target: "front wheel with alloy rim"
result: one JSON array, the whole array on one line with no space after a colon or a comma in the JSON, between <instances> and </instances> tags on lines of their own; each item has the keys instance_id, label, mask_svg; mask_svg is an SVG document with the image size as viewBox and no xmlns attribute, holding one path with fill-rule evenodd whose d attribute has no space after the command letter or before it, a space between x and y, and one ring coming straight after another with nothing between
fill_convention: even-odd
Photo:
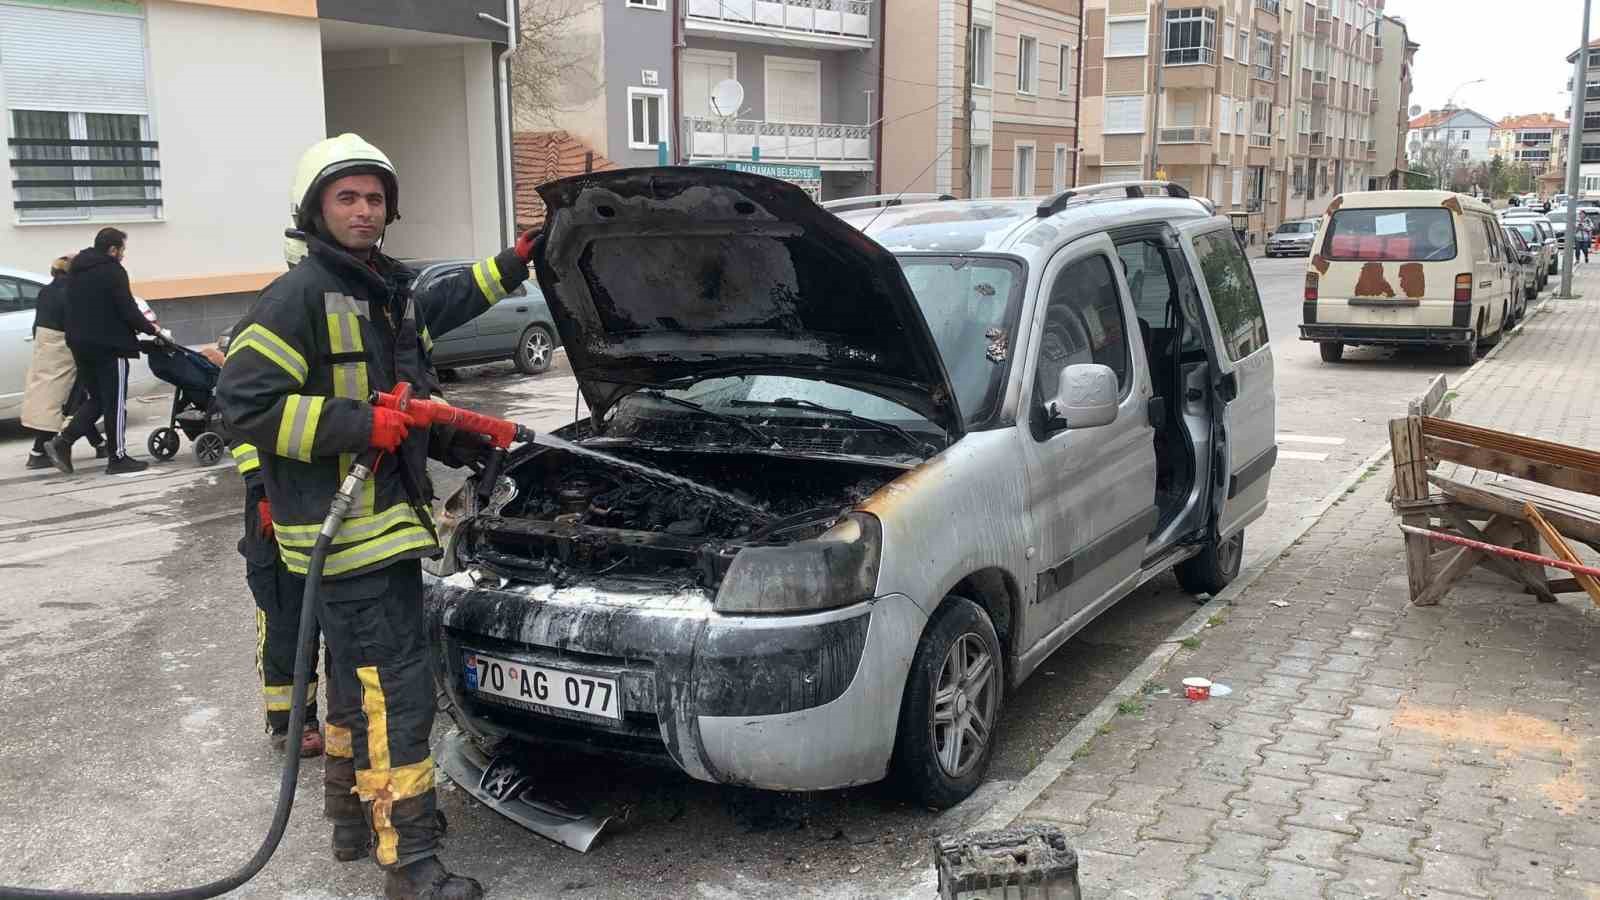
<instances>
[{"instance_id":1,"label":"front wheel with alloy rim","mask_svg":"<svg viewBox=\"0 0 1600 900\"><path fill-rule=\"evenodd\" d=\"M996 632L987 614L978 605L962 597L950 596L943 601L924 631L909 672L901 706L892 769L901 786L916 801L936 810L951 807L972 793L982 781L995 748L995 733L1004 700L1004 659Z\"/></svg>"},{"instance_id":2,"label":"front wheel with alloy rim","mask_svg":"<svg viewBox=\"0 0 1600 900\"><path fill-rule=\"evenodd\" d=\"M1242 530L1221 541L1214 538L1208 541L1201 553L1178 565L1175 572L1181 587L1190 594L1216 594L1225 588L1239 573L1243 554L1244 534Z\"/></svg>"},{"instance_id":3,"label":"front wheel with alloy rim","mask_svg":"<svg viewBox=\"0 0 1600 900\"><path fill-rule=\"evenodd\" d=\"M554 349L554 340L550 332L541 325L531 325L522 333L514 360L514 364L521 373L528 375L540 374L548 370L552 361Z\"/></svg>"}]
</instances>

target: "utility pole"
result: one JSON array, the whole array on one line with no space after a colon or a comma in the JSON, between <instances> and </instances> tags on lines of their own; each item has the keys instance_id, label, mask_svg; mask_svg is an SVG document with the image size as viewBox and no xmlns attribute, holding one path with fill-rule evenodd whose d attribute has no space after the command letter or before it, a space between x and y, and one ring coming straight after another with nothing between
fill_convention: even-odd
<instances>
[{"instance_id":1,"label":"utility pole","mask_svg":"<svg viewBox=\"0 0 1600 900\"><path fill-rule=\"evenodd\" d=\"M1561 263L1561 282L1558 297L1565 299L1572 299L1572 269L1577 231L1576 225L1580 167L1582 148L1582 120L1586 108L1587 92L1586 84L1591 0L1585 0L1583 9L1582 40L1577 54L1573 86L1572 116L1569 125L1569 139L1567 173L1567 186L1568 202L1566 218L1566 237Z\"/></svg>"},{"instance_id":2,"label":"utility pole","mask_svg":"<svg viewBox=\"0 0 1600 900\"><path fill-rule=\"evenodd\" d=\"M1150 163L1147 177L1153 181L1160 168L1159 159L1159 146L1161 122L1161 113L1164 100L1163 95L1163 83L1166 27L1165 18L1166 0L1161 0L1157 5L1157 49L1153 57L1156 71L1155 76L1153 104L1154 108L1152 112L1153 124L1151 135Z\"/></svg>"},{"instance_id":3,"label":"utility pole","mask_svg":"<svg viewBox=\"0 0 1600 900\"><path fill-rule=\"evenodd\" d=\"M975 175L973 159L974 147L974 129L973 98L974 70L979 63L974 37L976 33L973 20L974 5L973 0L966 0L966 34L964 42L967 59L964 68L963 89L964 155L964 169L965 199L974 199ZM989 81L992 86L995 74L991 71ZM994 40L994 32L991 28L990 37L991 46ZM991 149L991 167L993 153Z\"/></svg>"}]
</instances>

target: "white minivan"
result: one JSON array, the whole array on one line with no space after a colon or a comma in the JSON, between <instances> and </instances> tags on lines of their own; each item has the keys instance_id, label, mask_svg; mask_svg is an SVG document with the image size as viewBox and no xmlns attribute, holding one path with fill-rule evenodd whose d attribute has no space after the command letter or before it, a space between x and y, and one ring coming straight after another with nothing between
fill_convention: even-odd
<instances>
[{"instance_id":1,"label":"white minivan","mask_svg":"<svg viewBox=\"0 0 1600 900\"><path fill-rule=\"evenodd\" d=\"M1494 210L1484 203L1454 192L1414 190L1346 193L1333 199L1324 215L1317 244L1306 271L1301 339L1318 343L1324 362L1341 361L1345 345L1411 345L1450 348L1457 364L1471 364L1479 346L1497 343L1514 307L1512 268L1517 262L1509 256Z\"/></svg>"}]
</instances>

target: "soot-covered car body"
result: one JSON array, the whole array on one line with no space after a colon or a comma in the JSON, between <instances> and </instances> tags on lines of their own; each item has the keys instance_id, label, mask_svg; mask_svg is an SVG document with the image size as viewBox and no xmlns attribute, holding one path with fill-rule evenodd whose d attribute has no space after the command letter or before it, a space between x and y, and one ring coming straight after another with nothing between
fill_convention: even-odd
<instances>
[{"instance_id":1,"label":"soot-covered car body","mask_svg":"<svg viewBox=\"0 0 1600 900\"><path fill-rule=\"evenodd\" d=\"M1264 508L1272 438L1272 365L1263 325L1216 325L1203 281L1156 326L1130 326L1136 293L1107 233L1108 222L1134 223L1151 249L1181 257L1197 235L1237 255L1229 276L1260 314L1253 279L1226 222L1193 201L1149 198L1048 211L1017 201L934 204L834 217L789 184L723 170L662 168L603 173L541 187L550 215L534 264L592 415L555 433L569 444L516 449L492 497L480 501L473 480L447 502L440 521L446 556L427 585L438 681L465 739L482 746L508 739L671 761L696 779L774 789L815 790L879 781L894 767L924 802L949 806L981 782L1004 694L1081 626L1156 573L1205 560L1224 582L1237 568L1243 526ZM1094 295L1104 302L1064 320L1060 298ZM1157 475L1161 455L1187 459L1187 477ZM1088 261L1102 279L1090 285L1062 281ZM1233 349L1219 368L1207 362L1224 333ZM1150 341L1171 351L1152 378ZM1049 369L1047 398L1033 396L1035 373Z\"/></svg>"}]
</instances>

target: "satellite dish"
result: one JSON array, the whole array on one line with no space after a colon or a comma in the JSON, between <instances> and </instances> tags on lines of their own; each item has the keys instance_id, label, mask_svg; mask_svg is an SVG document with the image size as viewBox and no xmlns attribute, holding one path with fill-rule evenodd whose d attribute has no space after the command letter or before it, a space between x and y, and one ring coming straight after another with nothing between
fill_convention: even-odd
<instances>
[{"instance_id":1,"label":"satellite dish","mask_svg":"<svg viewBox=\"0 0 1600 900\"><path fill-rule=\"evenodd\" d=\"M1409 108L1409 113L1411 117L1416 117L1422 113L1423 109L1420 105L1414 104Z\"/></svg>"},{"instance_id":2,"label":"satellite dish","mask_svg":"<svg viewBox=\"0 0 1600 900\"><path fill-rule=\"evenodd\" d=\"M744 100L744 90L740 82L735 79L724 79L713 86L708 101L712 111L715 115L726 118L730 118L736 116L741 108Z\"/></svg>"}]
</instances>

